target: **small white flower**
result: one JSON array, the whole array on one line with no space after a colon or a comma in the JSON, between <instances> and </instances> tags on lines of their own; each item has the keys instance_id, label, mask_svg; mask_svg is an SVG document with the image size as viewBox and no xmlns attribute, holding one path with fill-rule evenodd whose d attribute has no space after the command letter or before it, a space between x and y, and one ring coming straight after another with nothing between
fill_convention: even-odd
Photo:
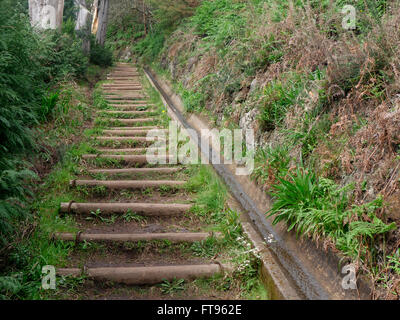
<instances>
[{"instance_id":1,"label":"small white flower","mask_svg":"<svg viewBox=\"0 0 400 320\"><path fill-rule=\"evenodd\" d=\"M267 241L266 242L270 244L270 243L275 242L274 237L272 234L269 234L268 237L263 238Z\"/></svg>"}]
</instances>

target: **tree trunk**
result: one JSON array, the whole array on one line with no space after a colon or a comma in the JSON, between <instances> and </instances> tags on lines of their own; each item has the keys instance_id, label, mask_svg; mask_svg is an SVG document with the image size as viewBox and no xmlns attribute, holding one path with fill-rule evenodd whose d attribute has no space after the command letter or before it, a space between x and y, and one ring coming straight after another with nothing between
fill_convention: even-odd
<instances>
[{"instance_id":1,"label":"tree trunk","mask_svg":"<svg viewBox=\"0 0 400 320\"><path fill-rule=\"evenodd\" d=\"M147 34L147 28L146 13L145 3L143 0L143 18L144 30L146 36Z\"/></svg>"},{"instance_id":2,"label":"tree trunk","mask_svg":"<svg viewBox=\"0 0 400 320\"><path fill-rule=\"evenodd\" d=\"M100 45L104 45L106 37L108 18L109 4L109 0L95 0L93 6L93 14L92 33L96 35L96 40Z\"/></svg>"},{"instance_id":3,"label":"tree trunk","mask_svg":"<svg viewBox=\"0 0 400 320\"><path fill-rule=\"evenodd\" d=\"M91 13L90 12L86 7L85 5L85 1L83 0L75 0L75 5L78 9L78 11L76 23L75 30L82 30L86 29L87 25L90 20Z\"/></svg>"},{"instance_id":4,"label":"tree trunk","mask_svg":"<svg viewBox=\"0 0 400 320\"><path fill-rule=\"evenodd\" d=\"M90 53L90 31L91 15L90 11L86 8L86 4L85 0L75 0L75 5L77 6L78 10L77 18L76 23L75 29L80 37L82 38L82 45L84 53L87 55Z\"/></svg>"},{"instance_id":5,"label":"tree trunk","mask_svg":"<svg viewBox=\"0 0 400 320\"><path fill-rule=\"evenodd\" d=\"M61 27L63 19L64 0L29 0L29 11L31 23L32 26L39 29L56 29Z\"/></svg>"}]
</instances>

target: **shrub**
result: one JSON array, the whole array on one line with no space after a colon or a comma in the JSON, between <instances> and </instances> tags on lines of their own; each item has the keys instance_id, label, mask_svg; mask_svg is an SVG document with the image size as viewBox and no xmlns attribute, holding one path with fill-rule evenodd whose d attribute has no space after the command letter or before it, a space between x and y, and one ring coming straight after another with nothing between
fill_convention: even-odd
<instances>
[{"instance_id":1,"label":"shrub","mask_svg":"<svg viewBox=\"0 0 400 320\"><path fill-rule=\"evenodd\" d=\"M205 98L204 95L200 92L196 92L182 88L181 89L181 95L184 105L184 107L187 112L191 112L203 110Z\"/></svg>"},{"instance_id":2,"label":"shrub","mask_svg":"<svg viewBox=\"0 0 400 320\"><path fill-rule=\"evenodd\" d=\"M258 149L255 155L255 160L256 166L251 176L256 179L259 183L263 184L265 183L270 186L278 182L278 178L284 178L287 174L289 169L289 165L291 160L289 153L289 148L284 145L278 145L274 147L269 146L263 149Z\"/></svg>"},{"instance_id":3,"label":"shrub","mask_svg":"<svg viewBox=\"0 0 400 320\"><path fill-rule=\"evenodd\" d=\"M140 39L145 35L144 30L144 26L138 22L132 17L128 16L123 16L120 21L115 21L114 23L110 24L107 30L107 45L111 50L115 50L123 48L129 47L136 41Z\"/></svg>"},{"instance_id":4,"label":"shrub","mask_svg":"<svg viewBox=\"0 0 400 320\"><path fill-rule=\"evenodd\" d=\"M215 1L203 1L201 5L196 10L195 14L190 22L195 28L196 33L201 36L206 38L216 46L220 46L228 44L233 39L244 33L243 32L246 22L243 16L237 13L242 9L245 8L245 4L230 0L217 0Z\"/></svg>"},{"instance_id":5,"label":"shrub","mask_svg":"<svg viewBox=\"0 0 400 320\"><path fill-rule=\"evenodd\" d=\"M74 0L64 0L63 20L64 23L68 21L75 21L76 19L76 17L79 11L79 7L76 5L76 1ZM75 22L74 25L75 27Z\"/></svg>"},{"instance_id":6,"label":"shrub","mask_svg":"<svg viewBox=\"0 0 400 320\"><path fill-rule=\"evenodd\" d=\"M81 41L74 36L68 34L56 32L50 32L50 37L47 43L48 47L52 50L44 62L50 67L51 81L57 81L67 78L65 77L81 78L85 76L88 64L88 60L83 53Z\"/></svg>"},{"instance_id":7,"label":"shrub","mask_svg":"<svg viewBox=\"0 0 400 320\"><path fill-rule=\"evenodd\" d=\"M144 62L149 62L154 61L161 51L164 45L165 37L165 31L160 28L161 27L157 27L152 31L143 39L139 41L132 47L132 51L136 54L143 57Z\"/></svg>"},{"instance_id":8,"label":"shrub","mask_svg":"<svg viewBox=\"0 0 400 320\"><path fill-rule=\"evenodd\" d=\"M272 130L282 124L288 110L291 106L295 105L303 88L301 80L296 74L293 79L289 79L284 82L279 80L273 81L266 86L263 93L260 118L263 129L268 130Z\"/></svg>"},{"instance_id":9,"label":"shrub","mask_svg":"<svg viewBox=\"0 0 400 320\"><path fill-rule=\"evenodd\" d=\"M56 92L51 94L44 96L43 95L41 107L39 111L39 116L42 121L45 121L53 112L57 104L57 102L59 98L59 94L60 93Z\"/></svg>"},{"instance_id":10,"label":"shrub","mask_svg":"<svg viewBox=\"0 0 400 320\"><path fill-rule=\"evenodd\" d=\"M102 46L95 41L94 36L93 38L92 36L91 41L90 62L96 65L102 66L103 67L107 67L112 65L113 63L113 56L112 52L109 48L105 47Z\"/></svg>"},{"instance_id":11,"label":"shrub","mask_svg":"<svg viewBox=\"0 0 400 320\"><path fill-rule=\"evenodd\" d=\"M162 1L154 0L148 0L149 3L153 10L155 18L159 24L163 26L163 28L170 28L180 23L183 19L191 16L194 12L196 7L200 4L200 0L166 0Z\"/></svg>"}]
</instances>

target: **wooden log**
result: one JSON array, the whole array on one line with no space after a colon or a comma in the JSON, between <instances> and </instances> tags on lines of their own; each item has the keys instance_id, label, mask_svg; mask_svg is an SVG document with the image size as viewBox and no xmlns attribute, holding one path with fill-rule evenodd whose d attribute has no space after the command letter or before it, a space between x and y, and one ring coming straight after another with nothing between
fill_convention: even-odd
<instances>
[{"instance_id":1,"label":"wooden log","mask_svg":"<svg viewBox=\"0 0 400 320\"><path fill-rule=\"evenodd\" d=\"M206 239L215 235L213 233L199 232L183 232L181 233L56 233L51 237L54 239L68 241L96 241L119 242L133 242L144 241L167 240L173 242L193 242L206 240Z\"/></svg>"},{"instance_id":2,"label":"wooden log","mask_svg":"<svg viewBox=\"0 0 400 320\"><path fill-rule=\"evenodd\" d=\"M141 189L162 187L163 186L176 187L184 185L187 181L167 180L71 180L70 183L71 186L88 186L86 187L102 186L111 189Z\"/></svg>"},{"instance_id":3,"label":"wooden log","mask_svg":"<svg viewBox=\"0 0 400 320\"><path fill-rule=\"evenodd\" d=\"M129 211L146 216L171 216L183 214L187 212L191 209L192 205L188 204L148 203L84 203L69 202L65 203L61 203L59 211L62 213L66 213L89 214L98 210L100 210L101 214L124 214Z\"/></svg>"},{"instance_id":4,"label":"wooden log","mask_svg":"<svg viewBox=\"0 0 400 320\"><path fill-rule=\"evenodd\" d=\"M74 268L69 269L63 268L57 269L57 274L60 275L80 276L84 274L97 281L110 281L132 285L154 284L163 282L165 280L170 281L177 279L194 280L200 278L211 277L216 274L222 273L230 268L228 266L224 266L214 263L216 264L192 265L160 266L138 267L107 267L85 268L85 274L82 269Z\"/></svg>"},{"instance_id":5,"label":"wooden log","mask_svg":"<svg viewBox=\"0 0 400 320\"><path fill-rule=\"evenodd\" d=\"M104 155L97 155L89 154L87 155L83 155L82 158L85 159L114 159L122 161L128 163L143 164L147 164L151 161L159 162L161 160L165 160L163 161L168 162L173 159L173 157L168 155L157 155L153 156L141 155L108 155L102 154Z\"/></svg>"},{"instance_id":6,"label":"wooden log","mask_svg":"<svg viewBox=\"0 0 400 320\"><path fill-rule=\"evenodd\" d=\"M183 168L179 167L159 167L157 168L136 168L114 169L92 169L87 171L90 173L94 173L92 174L100 173L113 175L118 174L138 174L138 173L142 174L151 173L174 173L181 170Z\"/></svg>"}]
</instances>

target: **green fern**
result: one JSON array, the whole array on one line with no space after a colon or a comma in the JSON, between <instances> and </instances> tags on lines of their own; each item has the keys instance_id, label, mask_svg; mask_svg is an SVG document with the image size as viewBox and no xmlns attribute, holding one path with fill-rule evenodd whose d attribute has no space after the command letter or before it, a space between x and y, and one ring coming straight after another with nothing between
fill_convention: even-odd
<instances>
[{"instance_id":1,"label":"green fern","mask_svg":"<svg viewBox=\"0 0 400 320\"><path fill-rule=\"evenodd\" d=\"M347 193L353 188L352 184L340 189L333 181L326 179L317 179L314 173L298 169L296 174L290 175L288 179L279 179L279 184L273 187L272 195L275 200L272 207L267 213L268 217L274 216L273 225L282 221L287 223L289 231L295 229L298 236L306 234L316 238L323 237L332 239L339 250L351 257L364 259L366 255L366 246L368 241L373 241L379 235L397 228L395 223L387 225L375 215L376 210L382 207L383 203L380 197L368 203L361 205L355 205L348 209L348 202ZM366 214L370 221L362 220Z\"/></svg>"},{"instance_id":2,"label":"green fern","mask_svg":"<svg viewBox=\"0 0 400 320\"><path fill-rule=\"evenodd\" d=\"M5 277L0 277L0 300L6 300L7 298L16 294L22 289L22 285L21 284L15 277L9 276L3 276Z\"/></svg>"}]
</instances>

